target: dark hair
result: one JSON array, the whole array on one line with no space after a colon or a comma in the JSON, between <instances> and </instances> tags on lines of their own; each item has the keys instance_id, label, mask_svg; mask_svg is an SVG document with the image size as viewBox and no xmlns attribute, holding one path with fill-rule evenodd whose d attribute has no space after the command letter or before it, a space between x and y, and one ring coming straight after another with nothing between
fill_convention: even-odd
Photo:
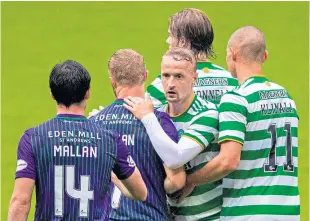
<instances>
[{"instance_id":1,"label":"dark hair","mask_svg":"<svg viewBox=\"0 0 310 221\"><path fill-rule=\"evenodd\" d=\"M214 34L212 25L207 16L204 12L198 9L188 8L190 9L185 9L175 14L170 17L170 30L172 35L178 40L182 38L190 43L191 49L194 53L198 61L199 60L203 60L209 58L214 58L215 56L212 45L214 38Z\"/></svg>"},{"instance_id":2,"label":"dark hair","mask_svg":"<svg viewBox=\"0 0 310 221\"><path fill-rule=\"evenodd\" d=\"M58 104L62 104L68 107L74 104L79 104L84 100L87 90L89 91L91 78L87 70L79 63L73 60L67 60L62 63L56 64L53 68L50 75L49 82L51 92Z\"/></svg>"}]
</instances>

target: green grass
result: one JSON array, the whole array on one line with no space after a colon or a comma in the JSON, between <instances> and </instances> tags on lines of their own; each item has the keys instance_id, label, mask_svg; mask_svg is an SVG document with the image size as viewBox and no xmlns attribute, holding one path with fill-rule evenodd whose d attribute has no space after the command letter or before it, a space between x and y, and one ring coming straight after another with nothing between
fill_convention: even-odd
<instances>
[{"instance_id":1,"label":"green grass","mask_svg":"<svg viewBox=\"0 0 310 221\"><path fill-rule=\"evenodd\" d=\"M215 35L214 47L217 54L216 64L226 67L225 61L227 41L232 33L238 28L245 25L255 25L265 33L269 58L264 67L265 74L273 80L286 87L296 102L300 118L299 149L299 183L301 199L301 221L309 221L308 204L309 143L308 116L309 86L308 66L309 58L308 54L309 44L309 2L150 2L1 2L1 26L2 80L1 84L2 126L1 142L2 150L1 160L2 172L2 211L1 218L6 221L9 202L13 188L16 163L16 150L19 139L24 130L55 116L55 104L50 97L48 85L48 79L49 73L54 64L65 59L74 59L82 63L90 72L92 76L92 96L88 104L87 113L92 109L102 105L106 106L112 102L114 98L107 75L107 62L111 54L120 48L131 48L135 49L145 56L146 64L150 74L149 83L159 72L161 57L167 48L165 41L167 37L168 17L185 7L194 7L204 10L209 16L213 24ZM33 220L34 203L33 203L29 220Z\"/></svg>"}]
</instances>

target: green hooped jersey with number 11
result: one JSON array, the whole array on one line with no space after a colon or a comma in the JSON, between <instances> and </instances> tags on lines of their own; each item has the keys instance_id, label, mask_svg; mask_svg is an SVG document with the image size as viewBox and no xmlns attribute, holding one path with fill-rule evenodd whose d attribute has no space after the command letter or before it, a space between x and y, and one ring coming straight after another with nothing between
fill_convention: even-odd
<instances>
[{"instance_id":1,"label":"green hooped jersey with number 11","mask_svg":"<svg viewBox=\"0 0 310 221\"><path fill-rule=\"evenodd\" d=\"M216 65L209 62L197 62L197 71L198 77L196 83L193 88L194 92L201 98L205 100L210 101L218 105L223 94L234 89L238 86L238 80L232 77L231 74L221 67ZM161 74L148 86L146 93L150 95L153 103L156 108L163 104L167 103L164 92L161 79Z\"/></svg>"},{"instance_id":2,"label":"green hooped jersey with number 11","mask_svg":"<svg viewBox=\"0 0 310 221\"><path fill-rule=\"evenodd\" d=\"M298 117L295 103L286 90L286 89L263 76L254 76L244 81L237 89L226 93L222 98L219 109L219 143L227 140L231 140L243 144L240 163L235 171L231 173L223 179L223 207L221 213L221 221L246 221L250 220L257 221L300 221L300 203L298 187Z\"/></svg>"}]
</instances>

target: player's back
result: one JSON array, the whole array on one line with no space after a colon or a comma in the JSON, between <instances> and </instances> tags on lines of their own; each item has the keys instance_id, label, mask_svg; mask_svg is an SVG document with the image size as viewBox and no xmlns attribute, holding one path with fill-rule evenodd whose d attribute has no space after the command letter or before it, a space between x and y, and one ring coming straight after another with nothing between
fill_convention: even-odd
<instances>
[{"instance_id":1,"label":"player's back","mask_svg":"<svg viewBox=\"0 0 310 221\"><path fill-rule=\"evenodd\" d=\"M28 130L29 138L34 156L37 171L36 184L36 205L35 220L103 220L104 213L102 204L110 183L111 172L115 164L117 153L117 141L119 137L117 133L101 129L92 123L85 117L78 115L56 115L58 116L38 126Z\"/></svg>"},{"instance_id":2,"label":"player's back","mask_svg":"<svg viewBox=\"0 0 310 221\"><path fill-rule=\"evenodd\" d=\"M118 132L122 137L123 142L127 145L130 152L140 172L148 190L148 195L146 201L142 202L132 200L122 195L117 188L114 188L112 194L112 209L110 215L110 220L154 220L158 221L167 220L167 212L166 196L164 188L164 182L166 175L162 161L157 154L141 121L137 120L123 105L124 101L122 99L118 99L91 119L103 128L112 129ZM177 133L168 115L165 113L155 111L155 115L157 116L165 131L176 141L177 139ZM166 123L171 122L171 125Z\"/></svg>"},{"instance_id":3,"label":"player's back","mask_svg":"<svg viewBox=\"0 0 310 221\"><path fill-rule=\"evenodd\" d=\"M265 77L260 77L256 76L248 79L235 90L226 94L221 101L220 109L220 141L227 139L232 139L242 143L244 142L241 154L241 160L237 169L233 172L223 179L224 202L220 220L277 220L290 221L299 220L300 208L298 185L298 117L295 103L284 87L272 82ZM228 117L230 113L238 116L239 121L235 122L230 121L227 117L223 118L221 116L225 111Z\"/></svg>"},{"instance_id":4,"label":"player's back","mask_svg":"<svg viewBox=\"0 0 310 221\"><path fill-rule=\"evenodd\" d=\"M198 77L193 89L197 95L201 98L205 100L210 101L218 105L223 94L234 89L238 86L238 80L232 77L230 73L223 68L217 65L213 64L209 62L197 62L197 71ZM164 91L162 84L161 75L160 75L147 87L147 93L151 96L154 106L158 107L163 104L167 103L165 96Z\"/></svg>"}]
</instances>

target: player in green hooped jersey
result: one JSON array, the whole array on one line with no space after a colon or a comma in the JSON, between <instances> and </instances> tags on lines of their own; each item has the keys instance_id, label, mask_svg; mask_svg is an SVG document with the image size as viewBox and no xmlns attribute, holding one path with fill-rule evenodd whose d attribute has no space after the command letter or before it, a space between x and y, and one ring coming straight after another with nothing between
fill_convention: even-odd
<instances>
[{"instance_id":1,"label":"player in green hooped jersey","mask_svg":"<svg viewBox=\"0 0 310 221\"><path fill-rule=\"evenodd\" d=\"M153 105L151 100L143 100L136 98L129 98L124 100L128 105L126 106L144 125L156 151L166 165L170 168L178 168L186 163L186 171L187 175L192 173L201 168L219 153L219 147L217 143L218 133L218 112L217 107L214 103L203 100L195 94L192 87L197 78L195 55L189 49L175 47L170 49L163 57L161 67L162 76L168 104L162 106L159 110L164 111L169 114L177 129L179 134L179 138L178 143L173 142L164 132L153 112ZM168 200L174 220L219 220L222 203L222 188L221 181L205 184L196 187L192 194L185 199L181 204L171 198Z\"/></svg>"},{"instance_id":2,"label":"player in green hooped jersey","mask_svg":"<svg viewBox=\"0 0 310 221\"><path fill-rule=\"evenodd\" d=\"M227 56L227 64L232 74L238 78L240 86L231 92L227 92L221 99L219 110L219 142L221 146L220 153L204 167L200 170L188 176L188 186L198 185L204 183L212 182L223 177L223 206L220 220L239 221L300 221L300 202L298 186L298 117L295 103L285 88L273 82L262 74L262 64L267 58L268 54L266 50L265 38L262 32L253 26L247 26L239 29L232 35L228 43ZM229 165L225 171L223 164ZM185 195L190 191L184 190Z\"/></svg>"},{"instance_id":3,"label":"player in green hooped jersey","mask_svg":"<svg viewBox=\"0 0 310 221\"><path fill-rule=\"evenodd\" d=\"M233 89L238 85L238 80L232 77L230 73L223 68L208 61L208 58L214 57L214 53L212 49L212 45L214 37L213 28L206 14L198 9L185 9L170 17L170 25L168 30L169 36L167 42L170 48L175 46L188 48L194 53L198 62L197 69L198 78L193 87L193 89L198 96L203 99L219 105L220 100L224 93ZM155 107L158 107L163 104L167 103L166 97L163 88L161 75L159 75L147 88L146 94L149 94Z\"/></svg>"}]
</instances>

